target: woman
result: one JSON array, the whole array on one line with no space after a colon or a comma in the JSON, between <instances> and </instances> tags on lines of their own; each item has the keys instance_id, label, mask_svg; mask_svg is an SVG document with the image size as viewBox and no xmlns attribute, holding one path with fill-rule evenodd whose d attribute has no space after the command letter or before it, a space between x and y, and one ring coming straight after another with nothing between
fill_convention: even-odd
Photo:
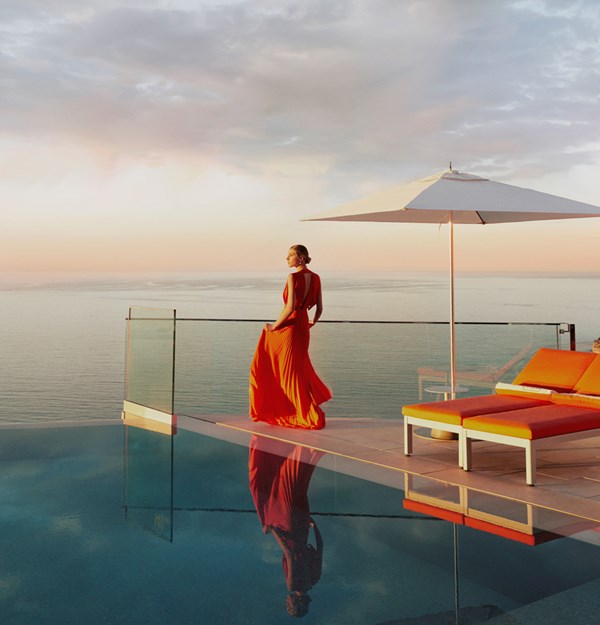
<instances>
[{"instance_id":1,"label":"woman","mask_svg":"<svg viewBox=\"0 0 600 625\"><path fill-rule=\"evenodd\" d=\"M310 329L319 319L323 310L320 277L306 267L311 260L307 248L302 245L293 245L288 252L287 263L294 270L288 277L283 294L284 306L275 324L266 324L259 340L250 371L250 418L255 421L262 421L275 425L306 429L322 429L325 425L325 415L319 405L331 399L331 392L314 371L308 353L310 337ZM315 307L313 321L309 321L308 311Z\"/></svg>"}]
</instances>

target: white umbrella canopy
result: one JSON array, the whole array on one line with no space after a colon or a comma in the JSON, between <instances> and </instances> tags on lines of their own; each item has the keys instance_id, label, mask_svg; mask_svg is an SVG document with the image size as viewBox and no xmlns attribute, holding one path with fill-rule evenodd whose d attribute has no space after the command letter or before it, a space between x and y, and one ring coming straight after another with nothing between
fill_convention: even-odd
<instances>
[{"instance_id":1,"label":"white umbrella canopy","mask_svg":"<svg viewBox=\"0 0 600 625\"><path fill-rule=\"evenodd\" d=\"M486 224L600 216L600 207L595 206L557 196L498 182L449 169L435 175L390 188L317 215L306 217L303 221L365 221L382 222Z\"/></svg>"},{"instance_id":2,"label":"white umbrella canopy","mask_svg":"<svg viewBox=\"0 0 600 625\"><path fill-rule=\"evenodd\" d=\"M577 218L600 217L600 207L537 191L493 181L488 179L450 169L431 176L393 187L322 213L304 218L303 221L345 221L449 224L450 250L450 341L451 360L450 367L452 396L454 399L456 390L454 307L454 251L453 224L488 224Z\"/></svg>"}]
</instances>

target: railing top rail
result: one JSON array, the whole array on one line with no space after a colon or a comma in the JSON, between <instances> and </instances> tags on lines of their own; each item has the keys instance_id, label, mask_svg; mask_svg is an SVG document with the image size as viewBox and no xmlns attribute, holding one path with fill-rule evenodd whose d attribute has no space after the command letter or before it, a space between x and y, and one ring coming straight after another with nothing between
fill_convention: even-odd
<instances>
[{"instance_id":1,"label":"railing top rail","mask_svg":"<svg viewBox=\"0 0 600 625\"><path fill-rule=\"evenodd\" d=\"M127 319L136 321L141 320L174 320L176 317L176 310L172 308L142 307L144 306L129 306L128 315Z\"/></svg>"},{"instance_id":2,"label":"railing top rail","mask_svg":"<svg viewBox=\"0 0 600 625\"><path fill-rule=\"evenodd\" d=\"M448 325L450 321L421 321L399 320L327 320L321 319L318 323L341 324L395 324ZM501 325L505 326L512 325L539 326L568 326L573 324L565 322L528 322L524 321L510 322L499 322L457 321L455 325ZM215 322L238 322L261 323L272 322L272 319L223 318L201 318L177 317L175 321L192 321Z\"/></svg>"}]
</instances>

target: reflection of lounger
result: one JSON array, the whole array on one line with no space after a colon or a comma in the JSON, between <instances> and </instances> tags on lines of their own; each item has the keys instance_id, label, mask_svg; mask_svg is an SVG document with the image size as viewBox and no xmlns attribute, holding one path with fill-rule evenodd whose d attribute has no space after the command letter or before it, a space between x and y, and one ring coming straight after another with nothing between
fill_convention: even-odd
<instances>
[{"instance_id":1,"label":"reflection of lounger","mask_svg":"<svg viewBox=\"0 0 600 625\"><path fill-rule=\"evenodd\" d=\"M561 537L560 535L552 532L534 531L528 532L504 526L500 524L471 517L465 514L452 511L426 503L405 499L402 505L405 509L436 517L457 524L469 527L505 538L514 541L533 546Z\"/></svg>"},{"instance_id":2,"label":"reflection of lounger","mask_svg":"<svg viewBox=\"0 0 600 625\"><path fill-rule=\"evenodd\" d=\"M530 503L518 501L479 491L472 490L464 486L443 484L436 479L412 476L407 474L405 478L405 498L403 502L403 508L439 518L525 544L533 546L589 529L597 529L597 524L577 517L548 509L538 507Z\"/></svg>"},{"instance_id":3,"label":"reflection of lounger","mask_svg":"<svg viewBox=\"0 0 600 625\"><path fill-rule=\"evenodd\" d=\"M504 376L508 374L532 352L531 344L524 347L502 366L498 367L489 366L481 370L465 371L456 371L456 384L463 384L467 386L474 387L494 388L495 384L501 381ZM423 394L424 388L427 384L432 383L447 385L450 380L449 372L431 367L420 367L417 369L418 377L418 394L419 400L423 400Z\"/></svg>"},{"instance_id":4,"label":"reflection of lounger","mask_svg":"<svg viewBox=\"0 0 600 625\"><path fill-rule=\"evenodd\" d=\"M412 425L420 425L459 433L459 464L468 470L472 463L472 440L484 440L524 448L526 453L526 470L527 484L535 483L535 452L547 440L558 441L597 435L600 427L600 356L590 353L545 349L540 349L517 377L512 385L497 385L496 395L405 406L402 411L405 416L405 454L412 454ZM528 405L519 405L515 399L529 400ZM497 395L506 399L492 401ZM511 397L505 409L501 405Z\"/></svg>"}]
</instances>

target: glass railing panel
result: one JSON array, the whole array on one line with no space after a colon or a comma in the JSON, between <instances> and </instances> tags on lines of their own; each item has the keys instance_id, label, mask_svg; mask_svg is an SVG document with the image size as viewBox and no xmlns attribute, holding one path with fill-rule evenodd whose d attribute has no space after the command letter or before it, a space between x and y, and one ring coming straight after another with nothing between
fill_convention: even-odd
<instances>
[{"instance_id":1,"label":"glass railing panel","mask_svg":"<svg viewBox=\"0 0 600 625\"><path fill-rule=\"evenodd\" d=\"M248 414L248 402L249 368L260 332L264 322L190 321L179 320L177 327L177 347L175 412L189 415L204 414Z\"/></svg>"},{"instance_id":2,"label":"glass railing panel","mask_svg":"<svg viewBox=\"0 0 600 625\"><path fill-rule=\"evenodd\" d=\"M456 384L461 387L461 396L489 394L498 382L511 382L537 349L542 347L569 349L568 335L560 332L566 330L567 324L493 323L480 324L476 323L461 323L456 325ZM426 351L422 351L416 356L421 364L416 368L418 385L418 398L422 400L428 397L427 390L450 383L450 351L447 324L436 325L438 346L434 344L434 332L429 329L426 345Z\"/></svg>"},{"instance_id":3,"label":"glass railing panel","mask_svg":"<svg viewBox=\"0 0 600 625\"><path fill-rule=\"evenodd\" d=\"M126 364L126 382L125 397L128 401L169 414L173 414L175 326L175 310L171 309L138 308L130 308L128 320L128 334Z\"/></svg>"},{"instance_id":4,"label":"glass railing panel","mask_svg":"<svg viewBox=\"0 0 600 625\"><path fill-rule=\"evenodd\" d=\"M321 322L311 332L311 359L318 373L333 390L334 399L324 406L328 417L355 417L398 418L402 405L428 399L440 399L430 390L449 383L449 324L413 322ZM250 364L264 321L247 321L178 320L175 412L192 415L248 414L248 377ZM537 348L543 347L569 348L568 338L560 334L561 324L484 324L464 323L456 326L457 382L464 389L461 396L490 393L496 382L511 382Z\"/></svg>"}]
</instances>

